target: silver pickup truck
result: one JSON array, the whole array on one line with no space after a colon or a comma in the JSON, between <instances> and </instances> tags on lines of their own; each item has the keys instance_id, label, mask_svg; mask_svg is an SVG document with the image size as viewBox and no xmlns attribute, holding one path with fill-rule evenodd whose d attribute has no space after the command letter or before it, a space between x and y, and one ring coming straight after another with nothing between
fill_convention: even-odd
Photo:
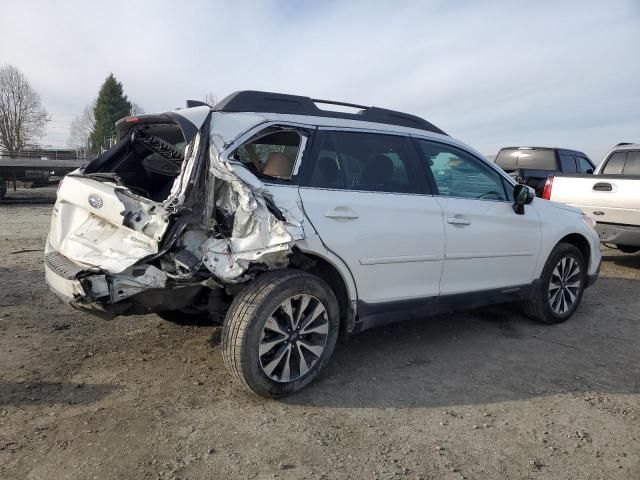
<instances>
[{"instance_id":1,"label":"silver pickup truck","mask_svg":"<svg viewBox=\"0 0 640 480\"><path fill-rule=\"evenodd\" d=\"M603 243L614 244L620 250L626 253L634 253L640 250L640 144L619 144L606 155L604 160L596 169L593 175L558 175L549 177L544 187L543 198L577 207L596 221L596 228Z\"/></svg>"}]
</instances>

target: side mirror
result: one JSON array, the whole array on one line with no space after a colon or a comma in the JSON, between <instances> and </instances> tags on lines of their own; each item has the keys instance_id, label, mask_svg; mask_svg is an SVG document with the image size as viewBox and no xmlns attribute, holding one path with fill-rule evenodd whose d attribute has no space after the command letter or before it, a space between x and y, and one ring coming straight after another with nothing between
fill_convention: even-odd
<instances>
[{"instance_id":1,"label":"side mirror","mask_svg":"<svg viewBox=\"0 0 640 480\"><path fill-rule=\"evenodd\" d=\"M535 197L535 193L526 185L519 184L514 187L513 197L514 195L514 203L512 207L515 213L520 215L524 215L524 205L531 203Z\"/></svg>"},{"instance_id":2,"label":"side mirror","mask_svg":"<svg viewBox=\"0 0 640 480\"><path fill-rule=\"evenodd\" d=\"M586 174L593 174L594 172L595 171L591 168L590 168L586 170Z\"/></svg>"}]
</instances>

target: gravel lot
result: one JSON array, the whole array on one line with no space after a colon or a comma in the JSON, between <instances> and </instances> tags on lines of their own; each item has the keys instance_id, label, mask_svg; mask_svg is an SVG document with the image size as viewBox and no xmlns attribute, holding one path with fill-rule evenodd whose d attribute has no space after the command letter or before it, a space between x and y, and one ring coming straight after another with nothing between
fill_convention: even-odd
<instances>
[{"instance_id":1,"label":"gravel lot","mask_svg":"<svg viewBox=\"0 0 640 480\"><path fill-rule=\"evenodd\" d=\"M18 201L0 207L0 479L114 478L247 479L275 478L544 479L640 479L640 254L626 256L605 248L601 279L587 292L576 315L564 325L546 326L528 321L514 307L497 307L409 322L364 333L339 346L325 376L301 394L282 401L270 401L247 394L233 382L223 366L220 348L207 343L212 327L179 327L152 316L120 318L108 323L65 307L47 289L43 280L42 255L51 206Z\"/></svg>"}]
</instances>

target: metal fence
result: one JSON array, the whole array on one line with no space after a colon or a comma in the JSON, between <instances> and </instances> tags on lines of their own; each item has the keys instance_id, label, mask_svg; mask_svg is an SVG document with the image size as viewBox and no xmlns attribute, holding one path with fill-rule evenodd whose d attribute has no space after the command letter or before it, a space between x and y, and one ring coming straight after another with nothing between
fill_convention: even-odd
<instances>
[{"instance_id":1,"label":"metal fence","mask_svg":"<svg viewBox=\"0 0 640 480\"><path fill-rule=\"evenodd\" d=\"M32 150L17 153L10 155L5 152L0 152L0 200L8 198L12 193L16 194L20 191L37 188L55 186L64 175L88 163L93 158L86 155L86 152L70 150Z\"/></svg>"}]
</instances>

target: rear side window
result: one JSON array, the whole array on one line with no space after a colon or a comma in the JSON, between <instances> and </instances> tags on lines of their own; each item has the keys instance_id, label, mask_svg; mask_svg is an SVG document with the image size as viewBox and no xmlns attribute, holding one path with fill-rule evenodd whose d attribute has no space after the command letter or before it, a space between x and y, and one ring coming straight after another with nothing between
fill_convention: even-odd
<instances>
[{"instance_id":1,"label":"rear side window","mask_svg":"<svg viewBox=\"0 0 640 480\"><path fill-rule=\"evenodd\" d=\"M623 175L635 175L640 176L640 151L631 151L627 153L625 165L623 171Z\"/></svg>"},{"instance_id":2,"label":"rear side window","mask_svg":"<svg viewBox=\"0 0 640 480\"><path fill-rule=\"evenodd\" d=\"M560 154L561 169L563 173L577 173L577 169L575 157L572 155Z\"/></svg>"},{"instance_id":3,"label":"rear side window","mask_svg":"<svg viewBox=\"0 0 640 480\"><path fill-rule=\"evenodd\" d=\"M626 156L626 152L614 152L609 158L602 173L605 174L611 174L618 175L622 174L624 168Z\"/></svg>"},{"instance_id":4,"label":"rear side window","mask_svg":"<svg viewBox=\"0 0 640 480\"><path fill-rule=\"evenodd\" d=\"M415 174L411 154L411 145L406 137L355 132L324 132L323 139L316 156L309 183L313 187L353 190L404 193L420 193L422 189L419 180L419 176Z\"/></svg>"},{"instance_id":5,"label":"rear side window","mask_svg":"<svg viewBox=\"0 0 640 480\"><path fill-rule=\"evenodd\" d=\"M468 154L457 148L443 144L422 140L418 140L419 145L426 168L431 170L438 188L439 195L460 198L466 198L488 200L508 200L502 177L497 172L480 160Z\"/></svg>"}]
</instances>

